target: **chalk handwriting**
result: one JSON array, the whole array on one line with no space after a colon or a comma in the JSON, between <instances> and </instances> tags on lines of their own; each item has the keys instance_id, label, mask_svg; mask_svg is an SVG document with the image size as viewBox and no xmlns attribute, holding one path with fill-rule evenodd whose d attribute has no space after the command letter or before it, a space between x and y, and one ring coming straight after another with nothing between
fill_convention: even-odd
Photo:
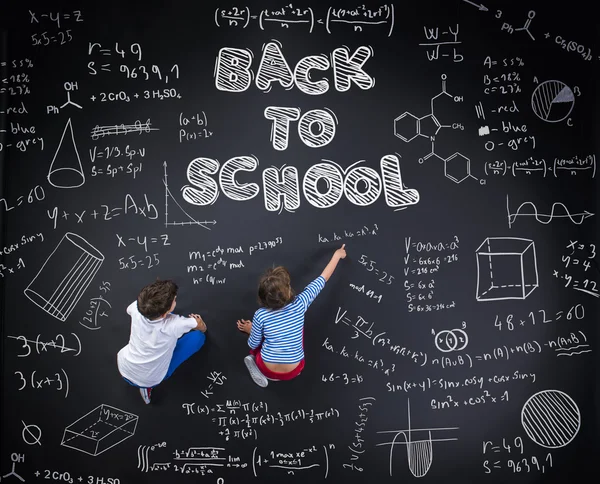
<instances>
[{"instance_id":1,"label":"chalk handwriting","mask_svg":"<svg viewBox=\"0 0 600 484\"><path fill-rule=\"evenodd\" d=\"M42 339L41 334L38 334L35 340L29 339L22 335L17 336L7 335L7 338L13 339L21 343L21 351L25 353L16 355L19 357L26 357L31 355L34 350L39 355L48 351L49 348L54 349L58 349L61 354L67 353L71 356L79 356L81 353L82 347L80 339L74 332L67 336L72 336L75 341L74 342L73 347L66 346L66 341L64 336L59 333L52 338L49 342L47 339Z\"/></svg>"}]
</instances>

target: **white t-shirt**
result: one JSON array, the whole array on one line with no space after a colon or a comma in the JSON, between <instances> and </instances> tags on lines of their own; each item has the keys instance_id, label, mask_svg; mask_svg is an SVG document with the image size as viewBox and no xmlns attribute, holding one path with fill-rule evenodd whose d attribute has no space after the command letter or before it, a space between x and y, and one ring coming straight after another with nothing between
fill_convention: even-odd
<instances>
[{"instance_id":1,"label":"white t-shirt","mask_svg":"<svg viewBox=\"0 0 600 484\"><path fill-rule=\"evenodd\" d=\"M117 359L118 368L122 376L141 387L152 387L160 383L164 378L168 370L177 339L198 325L195 319L172 314L168 314L165 318L154 320L149 320L140 313L137 306L137 300L127 307L127 312L131 317L131 331L129 343L118 352Z\"/></svg>"}]
</instances>

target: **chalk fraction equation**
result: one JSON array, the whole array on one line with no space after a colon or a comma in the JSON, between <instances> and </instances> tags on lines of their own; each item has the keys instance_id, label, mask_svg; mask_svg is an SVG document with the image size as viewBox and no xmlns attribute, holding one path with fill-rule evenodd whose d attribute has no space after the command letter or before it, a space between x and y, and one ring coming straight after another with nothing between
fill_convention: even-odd
<instances>
[{"instance_id":1,"label":"chalk fraction equation","mask_svg":"<svg viewBox=\"0 0 600 484\"><path fill-rule=\"evenodd\" d=\"M223 386L227 378L222 372L215 371L211 371L210 374L206 377L209 381L208 386L201 391L201 395L208 399L214 394L213 390L217 387Z\"/></svg>"},{"instance_id":2,"label":"chalk fraction equation","mask_svg":"<svg viewBox=\"0 0 600 484\"><path fill-rule=\"evenodd\" d=\"M124 148L117 146L107 146L103 148L98 148L98 146L94 145L93 149L89 149L90 162L94 163L98 160L106 160L124 157L130 160L137 157L144 158L146 155L146 148L134 148L127 144Z\"/></svg>"},{"instance_id":3,"label":"chalk fraction equation","mask_svg":"<svg viewBox=\"0 0 600 484\"><path fill-rule=\"evenodd\" d=\"M486 175L499 177L510 176L517 178L524 177L537 176L543 178L547 176L557 178L564 176L588 176L595 179L596 167L596 160L595 153L581 157L577 155L567 158L562 158L556 157L552 160L548 160L531 156L524 160L508 161L504 159L490 161L485 163L484 168Z\"/></svg>"},{"instance_id":4,"label":"chalk fraction equation","mask_svg":"<svg viewBox=\"0 0 600 484\"><path fill-rule=\"evenodd\" d=\"M383 4L379 7L369 8L363 5L348 9L329 7L326 12L316 12L310 7L296 7L291 3L285 6L274 9L251 10L248 6L233 6L229 8L216 8L214 15L214 21L217 27L224 28L236 28L245 29L251 25L257 26L262 30L300 29L312 33L316 27L322 26L329 35L338 31L363 32L380 31L388 37L392 35L395 21L395 9L393 4Z\"/></svg>"},{"instance_id":5,"label":"chalk fraction equation","mask_svg":"<svg viewBox=\"0 0 600 484\"><path fill-rule=\"evenodd\" d=\"M311 424L333 418L339 418L340 414L338 409L332 407L324 410L318 410L306 408L295 409L289 412L273 411L269 412L269 407L265 402L242 403L238 401L228 401L223 404L205 405L194 403L183 403L182 407L188 416L193 415L203 415L211 417L211 421L217 425L219 435L227 441L233 438L242 439L258 439L258 428L273 425L281 427L299 422L305 422L305 424Z\"/></svg>"},{"instance_id":6,"label":"chalk fraction equation","mask_svg":"<svg viewBox=\"0 0 600 484\"><path fill-rule=\"evenodd\" d=\"M139 445L137 453L137 467L142 473L163 472L174 472L182 474L211 475L224 468L237 468L242 469L249 468L249 463L238 456L230 454L224 447L206 446L198 446L176 449L172 451L167 451L167 443L163 442L152 445Z\"/></svg>"},{"instance_id":7,"label":"chalk fraction equation","mask_svg":"<svg viewBox=\"0 0 600 484\"><path fill-rule=\"evenodd\" d=\"M376 400L374 397L369 396L358 399L358 413L356 421L354 423L355 427L352 442L348 447L350 451L350 459L351 463L346 462L341 466L345 469L350 469L361 473L364 469L358 465L358 461L362 458L365 451L365 436L362 435L366 427L369 413Z\"/></svg>"}]
</instances>

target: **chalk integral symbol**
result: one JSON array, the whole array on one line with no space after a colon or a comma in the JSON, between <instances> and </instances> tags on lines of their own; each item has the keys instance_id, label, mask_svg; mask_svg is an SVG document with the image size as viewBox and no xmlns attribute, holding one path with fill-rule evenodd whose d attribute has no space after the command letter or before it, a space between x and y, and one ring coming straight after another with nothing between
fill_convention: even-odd
<instances>
[{"instance_id":1,"label":"chalk integral symbol","mask_svg":"<svg viewBox=\"0 0 600 484\"><path fill-rule=\"evenodd\" d=\"M85 183L85 175L75 141L71 119L69 118L66 124L53 159L51 163L47 177L50 184L56 188L77 188L81 186Z\"/></svg>"}]
</instances>

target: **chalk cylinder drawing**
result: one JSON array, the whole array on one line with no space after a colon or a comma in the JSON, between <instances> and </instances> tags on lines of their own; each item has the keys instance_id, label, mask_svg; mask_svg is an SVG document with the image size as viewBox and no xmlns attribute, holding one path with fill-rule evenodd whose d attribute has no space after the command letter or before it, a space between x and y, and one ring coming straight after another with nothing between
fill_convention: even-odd
<instances>
[{"instance_id":1,"label":"chalk cylinder drawing","mask_svg":"<svg viewBox=\"0 0 600 484\"><path fill-rule=\"evenodd\" d=\"M538 275L535 246L534 242L528 239L508 237L487 237L476 251L477 261L477 282L476 297L477 301L487 301L517 299L525 300L538 286Z\"/></svg>"},{"instance_id":2,"label":"chalk cylinder drawing","mask_svg":"<svg viewBox=\"0 0 600 484\"><path fill-rule=\"evenodd\" d=\"M77 188L81 186L85 183L85 175L75 141L71 120L70 117L66 124L59 143L50 166L47 178L50 184L56 188ZM67 133L69 133L69 137L65 140Z\"/></svg>"},{"instance_id":3,"label":"chalk cylinder drawing","mask_svg":"<svg viewBox=\"0 0 600 484\"><path fill-rule=\"evenodd\" d=\"M35 304L52 316L62 321L66 320L98 271L104 260L104 255L77 234L67 232L53 251L23 293Z\"/></svg>"}]
</instances>

